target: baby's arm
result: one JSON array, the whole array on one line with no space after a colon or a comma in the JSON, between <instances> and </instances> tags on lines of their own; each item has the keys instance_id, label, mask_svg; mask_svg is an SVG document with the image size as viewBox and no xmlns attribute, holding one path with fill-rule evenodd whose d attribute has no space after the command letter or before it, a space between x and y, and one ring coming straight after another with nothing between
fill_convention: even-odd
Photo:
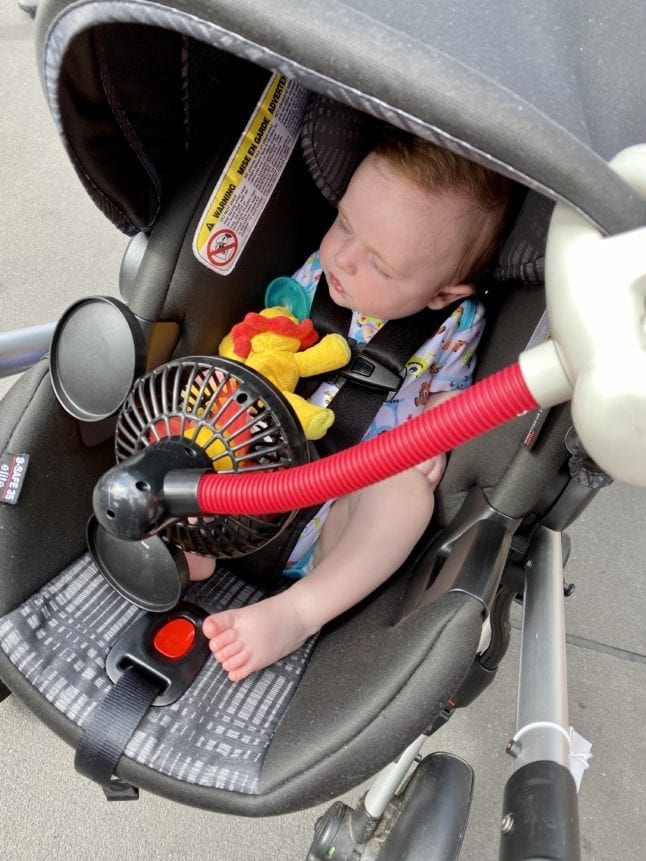
<instances>
[{"instance_id":1,"label":"baby's arm","mask_svg":"<svg viewBox=\"0 0 646 861\"><path fill-rule=\"evenodd\" d=\"M419 470L425 477L433 490L437 487L446 469L447 455L443 453L432 458L426 460L416 465L415 469ZM431 394L426 409L431 409L435 407L439 404L455 396L459 392L455 391L446 391Z\"/></svg>"}]
</instances>

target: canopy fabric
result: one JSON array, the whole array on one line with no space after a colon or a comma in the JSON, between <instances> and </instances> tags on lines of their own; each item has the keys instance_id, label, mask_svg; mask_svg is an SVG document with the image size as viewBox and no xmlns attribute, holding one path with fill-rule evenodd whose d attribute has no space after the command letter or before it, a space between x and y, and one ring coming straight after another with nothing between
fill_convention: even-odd
<instances>
[{"instance_id":1,"label":"canopy fabric","mask_svg":"<svg viewBox=\"0 0 646 861\"><path fill-rule=\"evenodd\" d=\"M174 65L188 41L213 46L260 68L280 71L311 89L486 163L550 197L566 201L605 232L616 233L645 223L645 204L605 164L624 146L646 142L646 12L642 0L551 0L485 4L464 0L346 0L176 0L172 3L147 0L48 0L39 15L38 53L42 58L43 82L51 110L71 158L91 195L121 229L131 232L148 227L158 203L131 207L128 175L110 167L109 155L118 136L137 142L155 130L158 158L172 161L172 153L164 152L160 141L165 134L169 148L178 145L177 129L182 117L167 110ZM139 157L150 179L149 193L157 201L160 166ZM220 108L238 95L229 87L217 94L210 83L210 96ZM124 220L112 208L112 197L119 199L117 209L143 210ZM138 110L121 115L124 88ZM112 111L112 125L104 119Z\"/></svg>"}]
</instances>

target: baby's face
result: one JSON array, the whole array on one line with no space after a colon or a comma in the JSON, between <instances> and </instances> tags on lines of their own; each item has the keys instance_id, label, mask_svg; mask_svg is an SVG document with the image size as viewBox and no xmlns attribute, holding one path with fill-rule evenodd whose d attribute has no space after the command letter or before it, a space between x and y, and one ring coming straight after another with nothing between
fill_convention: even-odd
<instances>
[{"instance_id":1,"label":"baby's face","mask_svg":"<svg viewBox=\"0 0 646 861\"><path fill-rule=\"evenodd\" d=\"M337 218L321 242L320 255L331 296L338 305L386 320L405 317L426 307L441 308L453 300L437 294L453 282L464 252L464 236L474 204L462 195L446 192L433 195L421 190L410 180L393 171L380 159L369 155L356 170L338 208Z\"/></svg>"}]
</instances>

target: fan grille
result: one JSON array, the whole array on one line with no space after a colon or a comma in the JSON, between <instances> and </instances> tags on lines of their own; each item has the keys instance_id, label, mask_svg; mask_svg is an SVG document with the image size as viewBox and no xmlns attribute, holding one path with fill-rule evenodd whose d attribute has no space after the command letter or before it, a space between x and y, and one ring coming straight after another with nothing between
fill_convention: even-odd
<instances>
[{"instance_id":1,"label":"fan grille","mask_svg":"<svg viewBox=\"0 0 646 861\"><path fill-rule=\"evenodd\" d=\"M115 433L115 447L117 462L123 461L145 448L167 438L182 439L206 452L214 470L224 473L240 473L283 469L306 462L308 458L308 447L301 427L292 409L277 389L263 377L241 364L226 359L197 356L173 361L153 370L138 380L121 409ZM219 515L190 517L177 522L161 533L166 540L188 551L204 555L232 558L249 554L265 545L280 533L295 515L291 512L272 515L248 516Z\"/></svg>"}]
</instances>

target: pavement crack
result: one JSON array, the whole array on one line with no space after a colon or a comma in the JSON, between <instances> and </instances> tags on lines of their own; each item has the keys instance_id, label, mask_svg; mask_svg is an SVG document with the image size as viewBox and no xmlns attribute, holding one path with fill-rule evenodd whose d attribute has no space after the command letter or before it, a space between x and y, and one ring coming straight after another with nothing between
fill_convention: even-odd
<instances>
[{"instance_id":1,"label":"pavement crack","mask_svg":"<svg viewBox=\"0 0 646 861\"><path fill-rule=\"evenodd\" d=\"M581 648L611 656L624 661L646 665L646 655L606 644L592 639L572 634L566 634L566 642L571 645ZM522 627L519 621L511 620L511 627L520 631Z\"/></svg>"},{"instance_id":2,"label":"pavement crack","mask_svg":"<svg viewBox=\"0 0 646 861\"><path fill-rule=\"evenodd\" d=\"M625 661L646 665L646 655L636 652L608 645L592 639L571 634L566 634L566 642L571 645L612 656Z\"/></svg>"}]
</instances>

